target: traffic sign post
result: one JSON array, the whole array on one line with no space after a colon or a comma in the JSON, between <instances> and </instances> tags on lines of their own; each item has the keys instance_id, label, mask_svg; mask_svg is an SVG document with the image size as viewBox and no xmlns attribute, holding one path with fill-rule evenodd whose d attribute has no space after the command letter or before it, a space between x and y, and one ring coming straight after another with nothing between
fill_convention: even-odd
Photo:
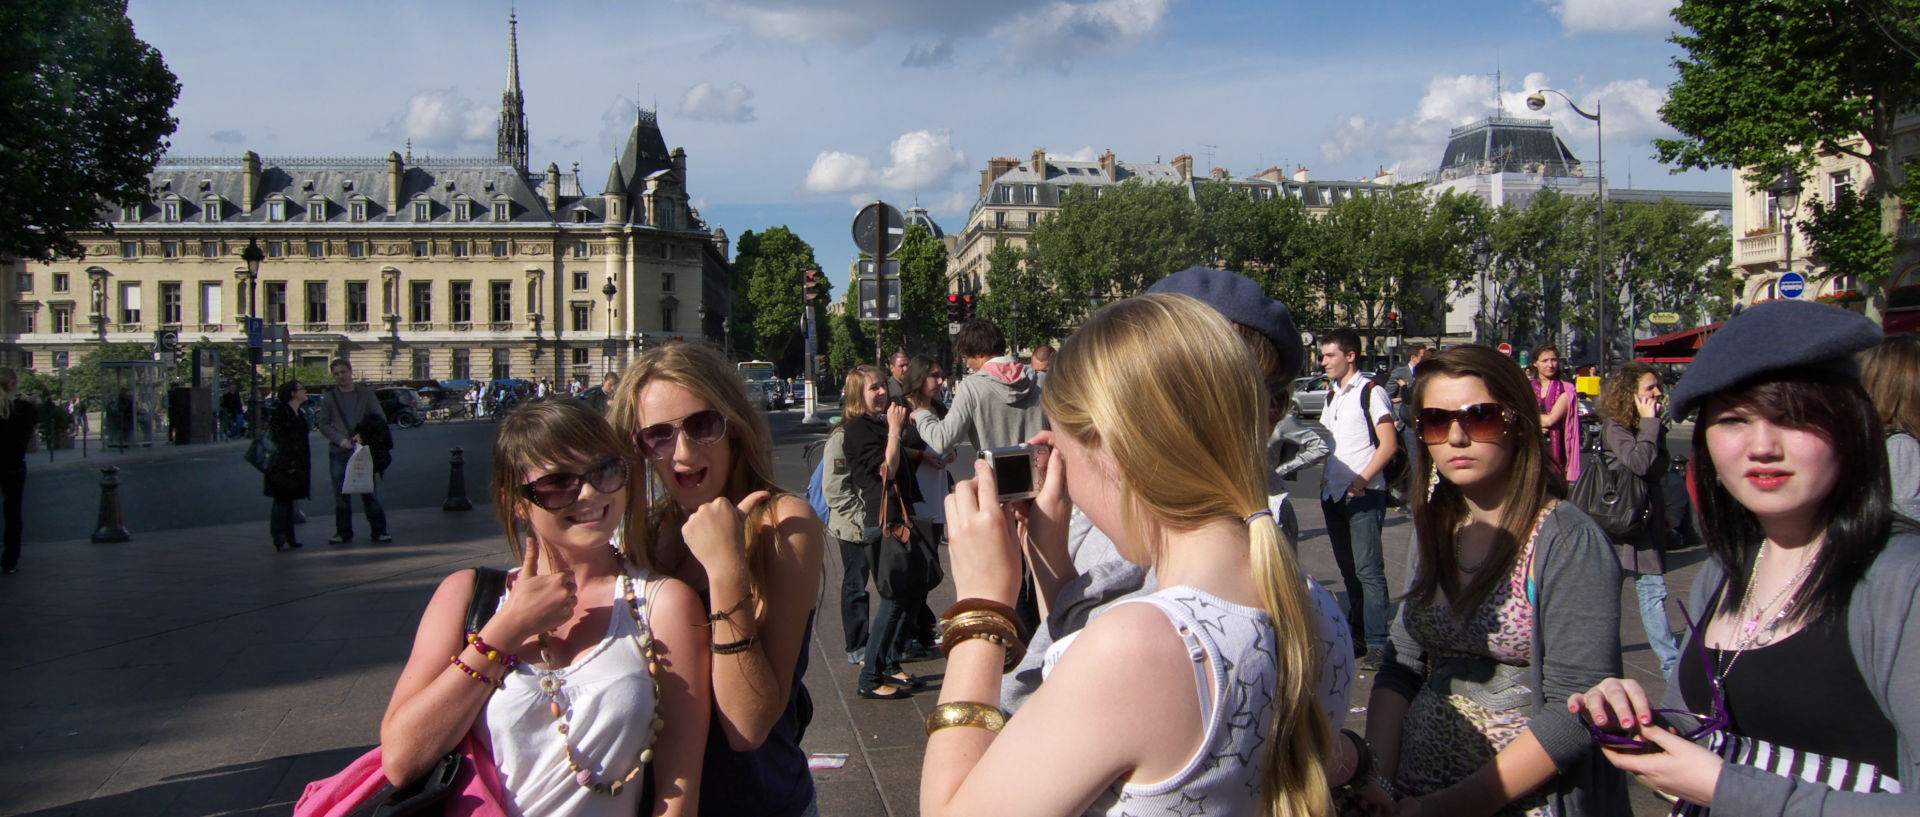
<instances>
[{"instance_id":1,"label":"traffic sign post","mask_svg":"<svg viewBox=\"0 0 1920 817\"><path fill-rule=\"evenodd\" d=\"M1503 342L1497 345L1498 350L1502 355L1511 356L1513 353L1513 346L1509 343Z\"/></svg>"},{"instance_id":2,"label":"traffic sign post","mask_svg":"<svg viewBox=\"0 0 1920 817\"><path fill-rule=\"evenodd\" d=\"M881 324L887 319L884 304L892 304L895 321L899 319L897 296L889 302L885 277L887 270L887 256L898 249L904 238L904 220L899 211L881 201L876 201L861 209L852 226L853 237L858 248L872 256L874 267L880 274L874 276L876 315L875 345L877 365L884 367L884 328ZM862 278L863 293L868 279Z\"/></svg>"},{"instance_id":3,"label":"traffic sign post","mask_svg":"<svg viewBox=\"0 0 1920 817\"><path fill-rule=\"evenodd\" d=\"M1800 272L1788 271L1779 278L1777 285L1777 289L1780 295L1787 298L1800 298L1806 289L1806 279Z\"/></svg>"}]
</instances>

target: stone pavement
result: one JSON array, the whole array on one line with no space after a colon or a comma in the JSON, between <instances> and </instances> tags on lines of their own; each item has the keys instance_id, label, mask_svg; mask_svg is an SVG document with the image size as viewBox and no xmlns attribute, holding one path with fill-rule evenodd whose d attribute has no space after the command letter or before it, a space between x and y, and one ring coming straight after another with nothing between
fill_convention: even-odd
<instances>
[{"instance_id":1,"label":"stone pavement","mask_svg":"<svg viewBox=\"0 0 1920 817\"><path fill-rule=\"evenodd\" d=\"M0 696L0 815L286 815L306 782L331 774L377 741L378 724L420 613L437 582L454 569L508 562L488 505L467 514L415 509L392 513L396 544L308 545L302 552L274 553L260 523L191 528L145 535L120 546L73 541L33 545L19 575L0 577L0 651L7 663ZM847 755L844 767L816 771L823 815L915 815L925 715L937 699L930 691L907 701L868 701L854 695L856 668L845 664L838 620L837 555L830 549L807 681L817 712L804 744L811 753ZM1338 592L1339 578L1326 547L1317 502L1295 499L1304 532L1303 559L1309 572ZM1652 658L1641 639L1631 588L1622 587L1628 671L1657 687ZM1408 523L1391 511L1387 531L1390 576L1397 587L1405 572ZM798 457L783 455L779 471L786 484L805 484ZM1665 805L1642 791L1638 813L1664 814ZM941 664L929 661L909 668L937 684ZM950 585L934 598L936 611L952 601ZM1365 706L1365 682L1355 689L1354 706ZM1684 589L1692 566L1672 580ZM1317 477L1309 471L1298 485L1311 487ZM1355 712L1348 723L1359 728L1365 713ZM1697 549L1677 560L1696 564Z\"/></svg>"}]
</instances>

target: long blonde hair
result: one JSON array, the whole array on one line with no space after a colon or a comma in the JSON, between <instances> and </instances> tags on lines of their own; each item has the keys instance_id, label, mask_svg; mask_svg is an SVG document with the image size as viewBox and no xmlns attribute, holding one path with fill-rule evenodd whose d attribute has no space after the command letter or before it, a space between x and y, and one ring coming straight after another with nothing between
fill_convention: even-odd
<instances>
[{"instance_id":1,"label":"long blonde hair","mask_svg":"<svg viewBox=\"0 0 1920 817\"><path fill-rule=\"evenodd\" d=\"M621 438L638 451L640 393L654 382L671 383L692 393L725 416L731 456L723 495L735 503L758 490L770 491L772 495L749 512L744 530L750 589L756 598L765 599L767 558L771 550L767 514L784 494L773 478L771 433L764 415L752 407L745 391L745 383L715 346L700 342L677 342L643 352L620 379L609 418ZM687 516L663 487L656 491L658 478L650 464L645 469L646 496L657 496L641 524L629 525L628 535L639 549L654 555L661 530L670 525L677 529Z\"/></svg>"},{"instance_id":2,"label":"long blonde hair","mask_svg":"<svg viewBox=\"0 0 1920 817\"><path fill-rule=\"evenodd\" d=\"M1064 343L1054 359L1042 400L1052 426L1087 444L1101 446L1114 457L1130 540L1135 513L1173 530L1190 530L1212 523L1241 520L1268 507L1264 450L1268 395L1246 343L1216 311L1185 295L1159 294L1126 299L1101 310ZM1322 671L1316 620L1294 553L1274 519L1249 524L1251 565L1262 604L1276 629L1278 683L1275 711L1260 775L1267 813L1272 817L1318 817L1332 810L1324 773L1332 730L1315 692Z\"/></svg>"},{"instance_id":3,"label":"long blonde hair","mask_svg":"<svg viewBox=\"0 0 1920 817\"><path fill-rule=\"evenodd\" d=\"M870 365L858 365L848 372L842 387L843 407L843 418L848 419L874 413L885 413L886 406L874 407L868 405L865 393L868 385L883 379L883 375L877 367Z\"/></svg>"}]
</instances>

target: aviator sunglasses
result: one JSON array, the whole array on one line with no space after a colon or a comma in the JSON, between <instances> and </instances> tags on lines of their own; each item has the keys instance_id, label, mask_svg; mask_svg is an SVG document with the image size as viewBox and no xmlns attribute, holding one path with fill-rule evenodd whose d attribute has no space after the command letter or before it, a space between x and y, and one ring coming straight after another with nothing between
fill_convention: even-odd
<instances>
[{"instance_id":1,"label":"aviator sunglasses","mask_svg":"<svg viewBox=\"0 0 1920 817\"><path fill-rule=\"evenodd\" d=\"M562 472L551 473L521 486L522 494L536 505L548 511L560 511L577 502L580 496L580 489L583 484L591 484L600 494L611 494L625 488L629 475L628 464L623 457L613 457L596 464L583 474Z\"/></svg>"},{"instance_id":2,"label":"aviator sunglasses","mask_svg":"<svg viewBox=\"0 0 1920 817\"><path fill-rule=\"evenodd\" d=\"M713 445L725 435L727 427L726 416L714 408L694 412L676 421L656 423L644 427L638 432L637 440L643 452L651 458L664 459L672 456L677 438L683 432L693 442L700 445Z\"/></svg>"},{"instance_id":3,"label":"aviator sunglasses","mask_svg":"<svg viewBox=\"0 0 1920 817\"><path fill-rule=\"evenodd\" d=\"M1423 442L1429 445L1438 445L1448 441L1453 423L1459 422L1470 441L1484 443L1497 442L1505 431L1507 412L1500 404L1491 402L1471 405L1458 410L1435 408L1423 408L1416 414Z\"/></svg>"}]
</instances>

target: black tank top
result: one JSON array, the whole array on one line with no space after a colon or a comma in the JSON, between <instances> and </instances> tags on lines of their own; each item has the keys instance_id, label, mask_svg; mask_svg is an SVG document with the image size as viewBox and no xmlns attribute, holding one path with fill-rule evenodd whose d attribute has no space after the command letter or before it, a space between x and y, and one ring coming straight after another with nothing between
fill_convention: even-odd
<instances>
[{"instance_id":1,"label":"black tank top","mask_svg":"<svg viewBox=\"0 0 1920 817\"><path fill-rule=\"evenodd\" d=\"M1748 650L1736 660L1723 685L1730 718L1730 731L1800 751L1871 764L1882 770L1898 769L1897 733L1871 693L1850 650L1845 610L1836 610L1772 645ZM1689 711L1709 713L1714 702L1709 679L1691 643L1680 661L1678 680ZM1734 657L1729 652L1710 648L1706 651L1716 668Z\"/></svg>"}]
</instances>

